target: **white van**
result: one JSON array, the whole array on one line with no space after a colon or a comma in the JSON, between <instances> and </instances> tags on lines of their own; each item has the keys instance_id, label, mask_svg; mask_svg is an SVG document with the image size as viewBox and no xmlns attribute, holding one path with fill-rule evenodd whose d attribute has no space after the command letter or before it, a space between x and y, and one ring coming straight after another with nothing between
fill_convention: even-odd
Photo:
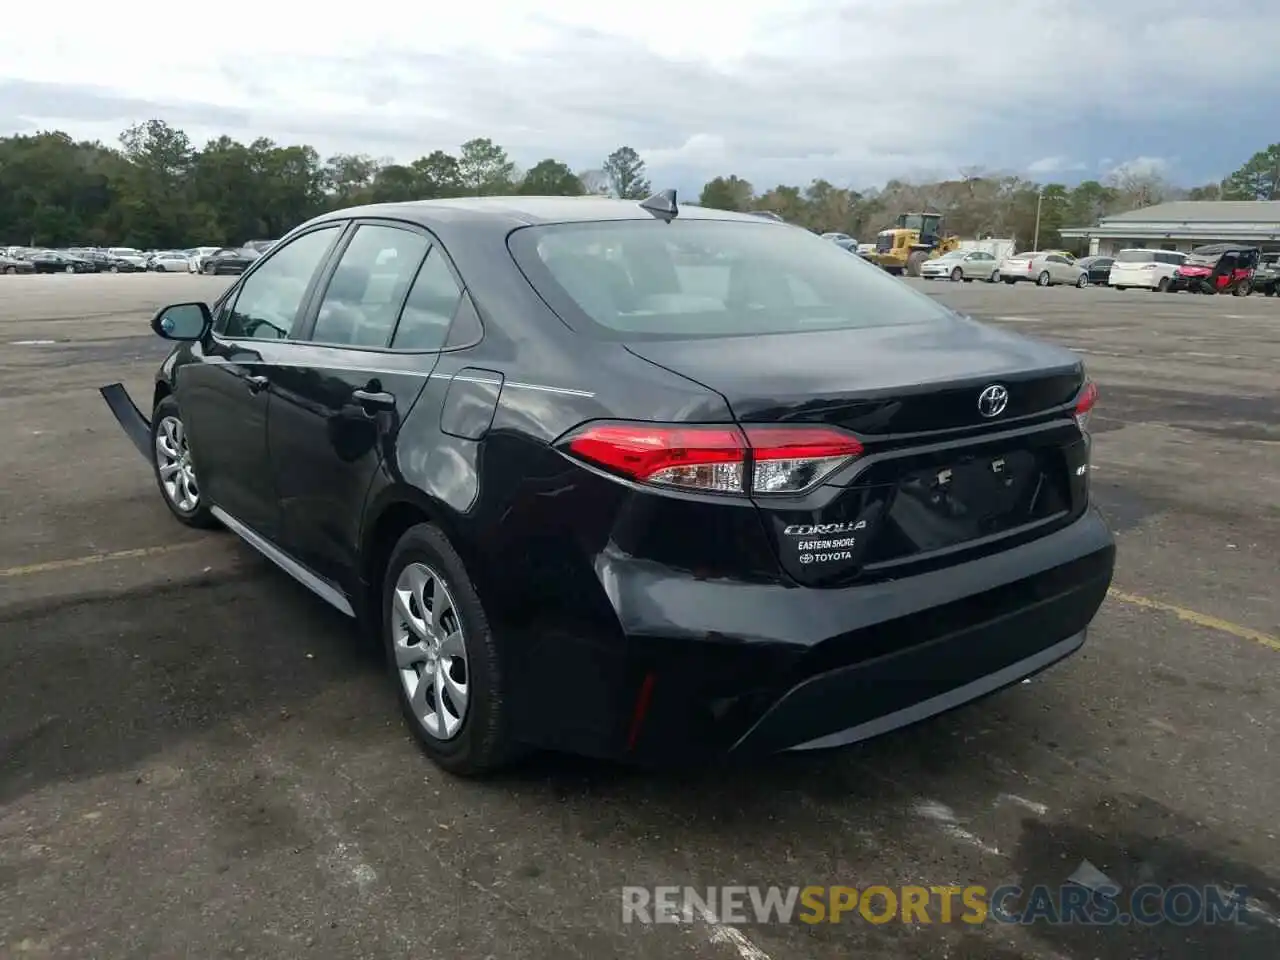
<instances>
[{"instance_id":1,"label":"white van","mask_svg":"<svg viewBox=\"0 0 1280 960\"><path fill-rule=\"evenodd\" d=\"M1185 261L1187 254L1175 251L1140 248L1120 250L1116 255L1109 274L1109 286L1120 291L1133 286L1164 292L1170 288L1175 270Z\"/></svg>"}]
</instances>

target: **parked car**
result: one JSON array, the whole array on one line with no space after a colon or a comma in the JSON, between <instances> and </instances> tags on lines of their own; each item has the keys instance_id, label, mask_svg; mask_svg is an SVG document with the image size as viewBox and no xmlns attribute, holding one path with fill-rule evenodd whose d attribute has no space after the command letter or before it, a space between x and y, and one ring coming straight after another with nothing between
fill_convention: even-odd
<instances>
[{"instance_id":1,"label":"parked car","mask_svg":"<svg viewBox=\"0 0 1280 960\"><path fill-rule=\"evenodd\" d=\"M243 248L226 248L220 249L203 260L202 273L209 275L235 275L243 273L253 262L263 255L253 248L245 247Z\"/></svg>"},{"instance_id":2,"label":"parked car","mask_svg":"<svg viewBox=\"0 0 1280 960\"><path fill-rule=\"evenodd\" d=\"M95 271L99 273L127 273L136 272L140 269L132 261L119 257L113 256L103 251L95 250L84 250L75 254L94 265Z\"/></svg>"},{"instance_id":3,"label":"parked car","mask_svg":"<svg viewBox=\"0 0 1280 960\"><path fill-rule=\"evenodd\" d=\"M22 273L35 273L35 266L29 261L5 255L0 255L0 274L6 274L10 275Z\"/></svg>"},{"instance_id":4,"label":"parked car","mask_svg":"<svg viewBox=\"0 0 1280 960\"><path fill-rule=\"evenodd\" d=\"M1176 268L1169 288L1171 292L1188 292L1212 295L1229 293L1235 296L1247 296L1252 292L1256 269L1259 264L1261 252L1257 246L1233 243L1220 243L1196 247L1186 257L1183 263Z\"/></svg>"},{"instance_id":5,"label":"parked car","mask_svg":"<svg viewBox=\"0 0 1280 960\"><path fill-rule=\"evenodd\" d=\"M1090 500L1088 418L1098 395L1078 354L964 318L879 269L802 230L746 214L678 207L671 191L639 203L601 198L470 198L370 206L327 213L294 230L213 303L181 302L159 310L152 329L173 343L141 415L119 383L101 391L127 433L152 464L163 502L183 525L225 525L330 604L381 637L401 712L428 755L451 772L476 774L531 746L646 763L689 762L852 743L939 713L1019 681L1078 650L1112 580L1115 542ZM715 252L700 265L675 264L669 244Z\"/></svg>"},{"instance_id":6,"label":"parked car","mask_svg":"<svg viewBox=\"0 0 1280 960\"><path fill-rule=\"evenodd\" d=\"M1085 270L1088 275L1089 283L1104 286L1109 283L1110 269L1114 261L1112 257L1096 255L1083 258L1076 261L1076 265Z\"/></svg>"},{"instance_id":7,"label":"parked car","mask_svg":"<svg viewBox=\"0 0 1280 960\"><path fill-rule=\"evenodd\" d=\"M205 259L217 252L221 248L209 246L203 246L183 251L187 256L187 263L188 271L192 273L198 273L202 272Z\"/></svg>"},{"instance_id":8,"label":"parked car","mask_svg":"<svg viewBox=\"0 0 1280 960\"><path fill-rule=\"evenodd\" d=\"M948 278L954 282L980 280L995 283L1000 277L1000 264L993 255L984 251L953 251L925 262L921 266L921 276L925 279L937 279Z\"/></svg>"},{"instance_id":9,"label":"parked car","mask_svg":"<svg viewBox=\"0 0 1280 960\"><path fill-rule=\"evenodd\" d=\"M129 262L135 267L139 269L145 269L146 265L146 257L142 252L135 248L127 247L115 247L113 248L108 248L105 252L112 257Z\"/></svg>"},{"instance_id":10,"label":"parked car","mask_svg":"<svg viewBox=\"0 0 1280 960\"><path fill-rule=\"evenodd\" d=\"M1137 287L1163 292L1171 290L1176 269L1185 262L1186 254L1181 252L1140 248L1123 249L1117 253L1109 275L1109 284L1113 289L1122 290Z\"/></svg>"},{"instance_id":11,"label":"parked car","mask_svg":"<svg viewBox=\"0 0 1280 960\"><path fill-rule=\"evenodd\" d=\"M61 273L76 274L97 272L94 266L90 261L61 252L45 250L33 253L27 258L37 273Z\"/></svg>"},{"instance_id":12,"label":"parked car","mask_svg":"<svg viewBox=\"0 0 1280 960\"><path fill-rule=\"evenodd\" d=\"M844 249L855 253L858 243L857 239L847 234L838 232L822 233L822 238L834 243Z\"/></svg>"},{"instance_id":13,"label":"parked car","mask_svg":"<svg viewBox=\"0 0 1280 960\"><path fill-rule=\"evenodd\" d=\"M1254 292L1259 292L1268 297L1276 296L1280 291L1280 253L1264 253L1254 274L1253 287Z\"/></svg>"},{"instance_id":14,"label":"parked car","mask_svg":"<svg viewBox=\"0 0 1280 960\"><path fill-rule=\"evenodd\" d=\"M1066 255L1054 252L1026 252L1012 255L1000 264L1000 277L1007 285L1023 281L1032 282L1044 287L1061 284L1068 284L1082 288L1089 284L1088 272L1067 259Z\"/></svg>"},{"instance_id":15,"label":"parked car","mask_svg":"<svg viewBox=\"0 0 1280 960\"><path fill-rule=\"evenodd\" d=\"M163 251L154 254L147 260L147 269L154 272L189 272L189 259L182 251Z\"/></svg>"}]
</instances>

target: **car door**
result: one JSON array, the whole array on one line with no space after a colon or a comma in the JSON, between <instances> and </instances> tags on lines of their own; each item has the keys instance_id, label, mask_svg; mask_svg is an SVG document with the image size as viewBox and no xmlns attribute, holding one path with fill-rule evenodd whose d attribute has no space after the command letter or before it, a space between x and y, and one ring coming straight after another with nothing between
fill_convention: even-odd
<instances>
[{"instance_id":1,"label":"car door","mask_svg":"<svg viewBox=\"0 0 1280 960\"><path fill-rule=\"evenodd\" d=\"M291 556L350 595L358 586L358 559L363 505L387 450L393 449L401 421L415 404L435 366L463 289L445 254L427 231L406 223L363 219L355 224L316 292L305 329L291 346L290 362L273 375L273 403L268 432L268 445L281 507L282 543Z\"/></svg>"},{"instance_id":2,"label":"car door","mask_svg":"<svg viewBox=\"0 0 1280 960\"><path fill-rule=\"evenodd\" d=\"M175 389L202 492L216 505L261 536L274 540L279 532L279 514L267 450L270 366L287 347L285 340L302 316L322 266L342 231L344 223L331 223L298 235L244 276L220 304L212 333L193 350L193 361L178 368Z\"/></svg>"}]
</instances>

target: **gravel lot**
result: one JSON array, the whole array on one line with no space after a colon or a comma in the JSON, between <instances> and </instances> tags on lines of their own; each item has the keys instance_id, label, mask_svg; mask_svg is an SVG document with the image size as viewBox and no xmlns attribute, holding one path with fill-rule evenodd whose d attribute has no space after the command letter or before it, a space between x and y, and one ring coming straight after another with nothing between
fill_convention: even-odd
<instances>
[{"instance_id":1,"label":"gravel lot","mask_svg":"<svg viewBox=\"0 0 1280 960\"><path fill-rule=\"evenodd\" d=\"M703 958L774 960L838 958L1268 958L1280 956L1280 757L1271 738L1280 727L1280 611L1280 301L910 281L968 314L1081 350L1100 384L1094 489L1121 543L1115 587L1082 653L1032 681L961 711L841 753L784 758L689 780L544 755L490 783L461 783L435 770L409 741L376 657L335 614L228 534L190 532L169 519L145 465L116 426L95 388L121 378L143 402L165 345L148 332L147 317L161 303L212 297L229 280L188 276L0 277L0 755L0 957L132 957ZM930 925L623 925L621 885L1062 883L1084 858L1123 883L1246 884L1258 901L1246 925L1138 928Z\"/></svg>"}]
</instances>

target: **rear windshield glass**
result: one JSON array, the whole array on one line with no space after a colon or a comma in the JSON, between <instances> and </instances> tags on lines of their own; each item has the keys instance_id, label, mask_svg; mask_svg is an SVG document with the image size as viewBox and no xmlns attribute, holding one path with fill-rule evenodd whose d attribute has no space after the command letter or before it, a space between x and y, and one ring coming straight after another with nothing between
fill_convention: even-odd
<instances>
[{"instance_id":1,"label":"rear windshield glass","mask_svg":"<svg viewBox=\"0 0 1280 960\"><path fill-rule=\"evenodd\" d=\"M513 256L540 295L575 329L590 320L597 334L614 339L667 339L783 333L935 322L950 315L946 309L884 271L803 229L763 222L688 220L667 224L655 219L545 225L516 230L509 240Z\"/></svg>"},{"instance_id":2,"label":"rear windshield glass","mask_svg":"<svg viewBox=\"0 0 1280 960\"><path fill-rule=\"evenodd\" d=\"M1149 250L1123 250L1118 253L1116 257L1116 262L1125 263L1142 263L1153 262L1155 259L1154 252Z\"/></svg>"}]
</instances>

